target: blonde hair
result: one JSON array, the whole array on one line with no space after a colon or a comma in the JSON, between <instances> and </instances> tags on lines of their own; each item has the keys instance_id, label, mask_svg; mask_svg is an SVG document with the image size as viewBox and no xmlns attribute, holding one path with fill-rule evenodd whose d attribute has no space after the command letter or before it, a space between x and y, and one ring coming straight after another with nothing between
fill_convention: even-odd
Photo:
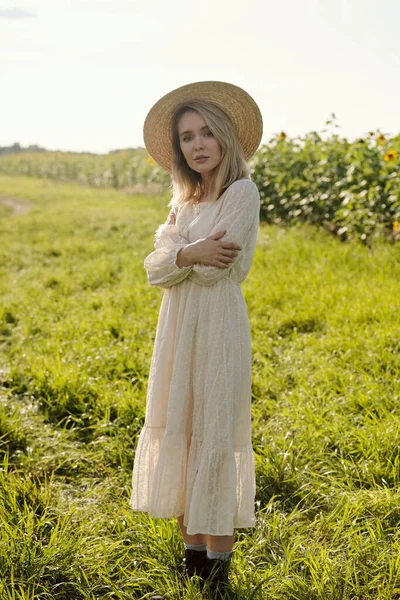
<instances>
[{"instance_id":1,"label":"blonde hair","mask_svg":"<svg viewBox=\"0 0 400 600\"><path fill-rule=\"evenodd\" d=\"M246 161L231 120L225 112L213 103L202 101L191 101L179 106L175 112L172 121L172 178L170 189L172 196L169 206L174 206L199 199L204 191L204 186L201 174L191 169L187 163L180 147L178 127L179 121L183 114L189 111L197 111L204 119L209 129L220 145L221 151L221 161L213 171L210 181L210 202L216 202L223 192L234 182L239 179L251 179L249 166Z\"/></svg>"}]
</instances>

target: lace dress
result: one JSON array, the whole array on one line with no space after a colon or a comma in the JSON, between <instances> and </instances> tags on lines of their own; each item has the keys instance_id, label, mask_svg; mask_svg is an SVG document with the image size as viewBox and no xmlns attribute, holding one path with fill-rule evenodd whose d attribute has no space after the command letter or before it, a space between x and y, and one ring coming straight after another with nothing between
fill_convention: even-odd
<instances>
[{"instance_id":1,"label":"lace dress","mask_svg":"<svg viewBox=\"0 0 400 600\"><path fill-rule=\"evenodd\" d=\"M254 527L255 469L251 435L251 341L247 307L240 284L246 277L250 269L258 235L260 199L257 187L250 179L240 179L230 185L216 202L188 203L175 207L176 223L160 225L155 233L154 244L155 250L144 259L149 285L164 287L159 314L148 382L145 422L138 439L132 474L132 491L129 503L133 510L147 511L152 517L171 518L183 515L188 534L232 535L235 528ZM175 263L179 249L190 243L223 230L227 231L221 239L237 243L242 249L227 268L206 266L199 263L180 268Z\"/></svg>"}]
</instances>

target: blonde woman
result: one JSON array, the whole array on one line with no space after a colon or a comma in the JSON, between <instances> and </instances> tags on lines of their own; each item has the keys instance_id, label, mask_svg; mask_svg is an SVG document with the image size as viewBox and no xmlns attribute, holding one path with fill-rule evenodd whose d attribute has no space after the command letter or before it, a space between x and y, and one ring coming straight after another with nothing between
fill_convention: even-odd
<instances>
[{"instance_id":1,"label":"blonde woman","mask_svg":"<svg viewBox=\"0 0 400 600\"><path fill-rule=\"evenodd\" d=\"M134 510L147 511L152 517L177 518L185 546L185 572L189 577L197 574L215 598L229 590L228 571L233 549L235 529L255 527L255 470L251 436L251 342L247 308L241 286L251 267L258 234L260 201L258 189L251 179L247 161L258 148L262 134L262 118L256 102L242 89L227 82L195 82L174 90L160 99L148 113L144 126L145 145L151 157L172 175L170 211L167 221L156 229L153 251L143 260L149 284L164 289L158 320L148 384L145 423L140 433L134 459L130 505Z\"/></svg>"}]
</instances>

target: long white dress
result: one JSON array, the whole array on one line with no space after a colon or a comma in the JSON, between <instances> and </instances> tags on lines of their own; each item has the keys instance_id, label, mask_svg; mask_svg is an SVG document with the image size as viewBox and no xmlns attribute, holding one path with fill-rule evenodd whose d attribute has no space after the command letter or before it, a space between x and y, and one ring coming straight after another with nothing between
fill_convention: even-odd
<instances>
[{"instance_id":1,"label":"long white dress","mask_svg":"<svg viewBox=\"0 0 400 600\"><path fill-rule=\"evenodd\" d=\"M239 179L229 186L216 202L188 203L175 207L176 223L159 225L155 235L154 251L144 259L149 284L165 288L160 307L148 383L145 422L138 439L132 474L132 491L129 503L133 510L147 511L152 517L171 518L183 515L188 534L232 535L235 528L253 527L255 523L255 467L251 436L251 341L247 307L240 284L246 278L251 266L259 228L260 196L256 185L249 179ZM220 239L237 243L242 249L228 268L206 266L199 263L179 269L175 262L179 248L225 229L226 233Z\"/></svg>"}]
</instances>

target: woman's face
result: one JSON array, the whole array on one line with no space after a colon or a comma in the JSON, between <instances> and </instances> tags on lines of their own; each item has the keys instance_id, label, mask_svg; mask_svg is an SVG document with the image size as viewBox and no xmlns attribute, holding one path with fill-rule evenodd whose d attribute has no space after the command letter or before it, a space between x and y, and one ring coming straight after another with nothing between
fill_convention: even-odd
<instances>
[{"instance_id":1,"label":"woman's face","mask_svg":"<svg viewBox=\"0 0 400 600\"><path fill-rule=\"evenodd\" d=\"M215 169L220 162L222 157L220 145L209 129L202 115L195 111L188 111L182 115L178 123L178 131L180 143L180 147L189 167L199 173L207 173ZM200 161L195 159L201 156L207 157L207 160Z\"/></svg>"}]
</instances>

